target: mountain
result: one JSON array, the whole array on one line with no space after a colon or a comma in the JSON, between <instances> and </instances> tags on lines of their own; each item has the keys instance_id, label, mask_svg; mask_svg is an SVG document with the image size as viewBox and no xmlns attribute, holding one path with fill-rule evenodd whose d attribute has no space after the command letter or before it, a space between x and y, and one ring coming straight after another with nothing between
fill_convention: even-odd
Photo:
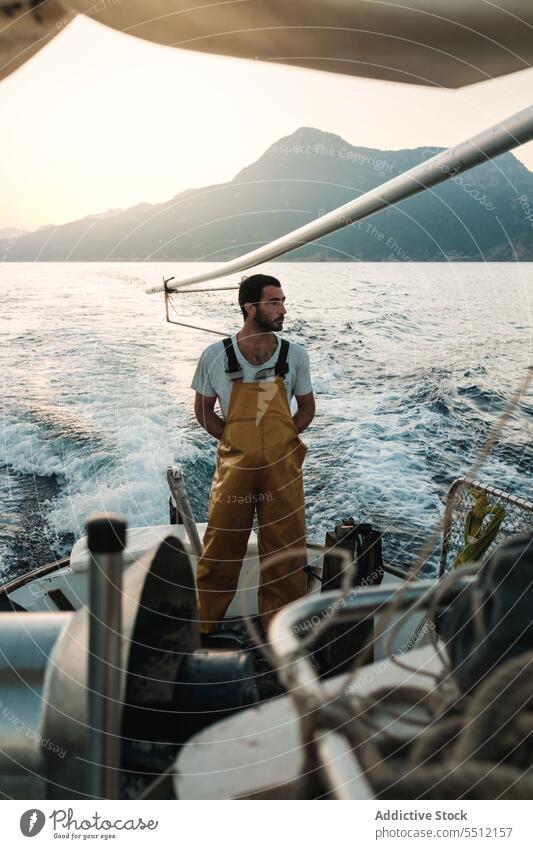
<instances>
[{"instance_id":1,"label":"mountain","mask_svg":"<svg viewBox=\"0 0 533 849\"><path fill-rule=\"evenodd\" d=\"M7 228L3 229L0 229L0 261L7 261L11 259L10 254L17 239L29 233L29 231L17 228Z\"/></svg>"},{"instance_id":2,"label":"mountain","mask_svg":"<svg viewBox=\"0 0 533 849\"><path fill-rule=\"evenodd\" d=\"M0 230L0 240L5 240L14 239L19 237L28 233L29 231L17 228L8 228Z\"/></svg>"},{"instance_id":3,"label":"mountain","mask_svg":"<svg viewBox=\"0 0 533 849\"><path fill-rule=\"evenodd\" d=\"M48 226L13 239L7 258L11 260L70 261L209 261L230 259L280 236L304 224L435 155L441 148L419 148L407 150L380 150L352 146L337 135L304 126L271 145L259 159L241 170L231 182L186 190L163 204L141 203L127 210L112 210L58 226ZM286 259L332 261L481 260L494 261L533 260L533 174L509 152L457 177L316 242L293 251Z\"/></svg>"}]
</instances>

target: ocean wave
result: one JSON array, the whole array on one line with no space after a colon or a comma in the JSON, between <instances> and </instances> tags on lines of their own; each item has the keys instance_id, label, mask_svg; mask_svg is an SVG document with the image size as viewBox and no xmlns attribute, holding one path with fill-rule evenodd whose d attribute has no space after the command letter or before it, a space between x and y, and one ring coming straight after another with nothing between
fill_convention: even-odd
<instances>
[{"instance_id":1,"label":"ocean wave","mask_svg":"<svg viewBox=\"0 0 533 849\"><path fill-rule=\"evenodd\" d=\"M484 412L499 412L506 408L508 404L508 400L495 389L484 389L474 383L466 387L458 386L458 394L467 400L472 402L478 409Z\"/></svg>"},{"instance_id":2,"label":"ocean wave","mask_svg":"<svg viewBox=\"0 0 533 849\"><path fill-rule=\"evenodd\" d=\"M272 273L287 279L288 312L284 334L308 349L318 415L302 438L309 448L304 468L309 537L322 542L326 531L347 514L376 521L386 533L387 557L408 564L419 542L410 533L395 535L395 527L428 530L442 513L443 498L453 478L466 472L523 372L531 337L525 320L508 335L508 322L529 312L522 286L507 286L516 271L505 267L505 294L495 309L486 294L486 267L432 267L431 278L413 263L401 268L369 265L338 265L278 263ZM28 551L41 538L65 546L83 531L88 513L109 508L124 513L130 526L166 522L168 515L167 465L177 461L183 465L194 514L204 520L215 457L215 442L202 431L192 415L190 381L196 360L212 336L165 325L161 301L143 295L143 281L160 279L160 265L143 264L120 267L35 264L30 268L2 268L4 303L16 310L20 325L10 323L8 333L18 352L4 356L4 401L3 462L8 465L11 489L1 495L3 515L14 515L8 531L0 535L0 547L15 565L28 562ZM529 398L523 398L481 473L517 495L528 494L531 473L527 431L533 409ZM180 299L181 315L195 318L192 323L238 329L241 317L231 292ZM37 535L27 530L35 502L30 499L31 481L38 482L41 524ZM463 306L465 285L476 314ZM29 304L20 280L31 283L32 298ZM68 310L58 310L58 299L68 295ZM16 545L21 537L29 543L24 554Z\"/></svg>"}]
</instances>

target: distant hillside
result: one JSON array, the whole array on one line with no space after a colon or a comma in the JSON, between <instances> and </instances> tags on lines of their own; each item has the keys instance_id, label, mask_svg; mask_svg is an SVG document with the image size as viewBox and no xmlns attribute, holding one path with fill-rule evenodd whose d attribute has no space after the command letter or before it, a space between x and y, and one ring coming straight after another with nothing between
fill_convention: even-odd
<instances>
[{"instance_id":1,"label":"distant hillside","mask_svg":"<svg viewBox=\"0 0 533 849\"><path fill-rule=\"evenodd\" d=\"M0 251L7 260L74 261L172 261L226 260L265 243L304 224L438 153L439 148L387 151L352 146L336 135L305 127L271 145L258 161L242 169L231 182L187 190L165 203L153 205L142 203L123 211L111 210L57 227L48 227L0 241ZM286 259L330 261L483 260L533 260L533 174L509 152L443 184L317 242L294 251Z\"/></svg>"},{"instance_id":2,"label":"distant hillside","mask_svg":"<svg viewBox=\"0 0 533 849\"><path fill-rule=\"evenodd\" d=\"M18 239L30 232L29 231L17 228L7 228L3 229L0 229L0 261L6 261L10 259L9 255Z\"/></svg>"}]
</instances>

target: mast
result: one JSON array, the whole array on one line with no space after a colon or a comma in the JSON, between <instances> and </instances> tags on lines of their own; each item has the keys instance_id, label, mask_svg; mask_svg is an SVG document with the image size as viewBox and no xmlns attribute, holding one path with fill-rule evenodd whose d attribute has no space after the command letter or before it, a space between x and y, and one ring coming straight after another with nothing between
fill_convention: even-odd
<instances>
[{"instance_id":1,"label":"mast","mask_svg":"<svg viewBox=\"0 0 533 849\"><path fill-rule=\"evenodd\" d=\"M495 157L533 139L533 106L530 106L454 147L444 151L317 219L261 247L232 260L217 265L212 269L146 289L147 294L176 291L194 284L222 277L254 267L283 255L297 248L338 230L435 185L443 182L487 160Z\"/></svg>"}]
</instances>

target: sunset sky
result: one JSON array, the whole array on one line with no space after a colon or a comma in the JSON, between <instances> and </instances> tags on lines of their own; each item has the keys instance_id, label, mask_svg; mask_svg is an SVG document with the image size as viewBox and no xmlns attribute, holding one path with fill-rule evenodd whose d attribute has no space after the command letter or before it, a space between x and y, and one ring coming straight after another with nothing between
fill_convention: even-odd
<instances>
[{"instance_id":1,"label":"sunset sky","mask_svg":"<svg viewBox=\"0 0 533 849\"><path fill-rule=\"evenodd\" d=\"M533 69L485 83L453 91L350 78L277 65L191 53L150 44L115 31L90 20L79 18L22 68L0 83L0 109L2 133L0 228L17 227L32 230L44 224L58 224L104 210L167 200L182 190L227 181L244 166L258 158L270 144L304 125L339 134L352 145L385 149L454 144L533 102ZM533 142L515 153L533 171Z\"/></svg>"}]
</instances>

